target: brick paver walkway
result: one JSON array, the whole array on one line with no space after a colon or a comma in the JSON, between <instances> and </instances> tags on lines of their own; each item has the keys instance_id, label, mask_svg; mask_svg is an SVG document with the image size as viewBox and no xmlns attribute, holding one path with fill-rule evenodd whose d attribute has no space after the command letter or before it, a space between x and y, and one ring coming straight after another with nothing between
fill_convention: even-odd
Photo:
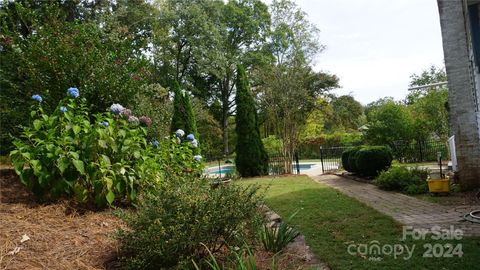
<instances>
[{"instance_id":1,"label":"brick paver walkway","mask_svg":"<svg viewBox=\"0 0 480 270\"><path fill-rule=\"evenodd\" d=\"M448 229L453 225L455 229L462 229L465 235L476 235L480 236L480 224L466 221L463 220L463 215L475 209L480 209L480 205L472 206L466 206L450 207L424 201L400 193L384 191L371 184L358 182L350 179L334 175L309 175L316 181L335 188L343 193L364 203L380 212L390 216L402 224L414 227L419 229L422 228L430 229L434 226L439 226L443 229Z\"/></svg>"}]
</instances>

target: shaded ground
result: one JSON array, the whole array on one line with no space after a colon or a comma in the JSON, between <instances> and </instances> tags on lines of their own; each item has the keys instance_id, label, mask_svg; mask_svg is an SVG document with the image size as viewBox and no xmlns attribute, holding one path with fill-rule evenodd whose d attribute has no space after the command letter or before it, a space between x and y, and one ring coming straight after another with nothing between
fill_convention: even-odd
<instances>
[{"instance_id":1,"label":"shaded ground","mask_svg":"<svg viewBox=\"0 0 480 270\"><path fill-rule=\"evenodd\" d=\"M21 184L15 174L10 170L0 170L0 269L103 269L115 267L116 243L109 235L120 225L120 221L112 215L111 210L96 212L74 208L67 202L45 205L34 204L32 197ZM28 236L29 240L20 243L23 235Z\"/></svg>"},{"instance_id":2,"label":"shaded ground","mask_svg":"<svg viewBox=\"0 0 480 270\"><path fill-rule=\"evenodd\" d=\"M453 192L447 195L438 195L426 194L414 195L416 198L430 202L436 203L447 206L476 205L480 208L480 199L478 191L471 191L469 192Z\"/></svg>"}]
</instances>

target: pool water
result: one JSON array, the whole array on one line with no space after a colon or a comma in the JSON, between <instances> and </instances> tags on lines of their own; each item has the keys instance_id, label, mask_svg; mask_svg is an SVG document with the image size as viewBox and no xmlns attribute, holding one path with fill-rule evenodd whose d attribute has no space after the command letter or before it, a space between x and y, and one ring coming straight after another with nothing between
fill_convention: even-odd
<instances>
[{"instance_id":1,"label":"pool water","mask_svg":"<svg viewBox=\"0 0 480 270\"><path fill-rule=\"evenodd\" d=\"M235 170L235 166L230 166L224 166L220 167L220 169L217 167L211 167L207 169L207 173L210 174L226 174L233 173ZM319 164L311 163L313 164L301 163L300 162L299 167L301 172L310 169ZM292 172L295 173L296 173L297 168L295 164L293 164L292 167L293 168Z\"/></svg>"},{"instance_id":2,"label":"pool water","mask_svg":"<svg viewBox=\"0 0 480 270\"><path fill-rule=\"evenodd\" d=\"M318 164L301 164L300 162L299 167L299 168L302 172L302 170L306 170L310 169L316 165ZM297 168L297 167L294 163L292 166L293 170L296 170Z\"/></svg>"},{"instance_id":3,"label":"pool water","mask_svg":"<svg viewBox=\"0 0 480 270\"><path fill-rule=\"evenodd\" d=\"M209 174L224 174L233 173L235 169L235 166L222 166L224 167L220 167L220 171L217 166L217 168L213 167L214 168L209 168L208 171Z\"/></svg>"}]
</instances>

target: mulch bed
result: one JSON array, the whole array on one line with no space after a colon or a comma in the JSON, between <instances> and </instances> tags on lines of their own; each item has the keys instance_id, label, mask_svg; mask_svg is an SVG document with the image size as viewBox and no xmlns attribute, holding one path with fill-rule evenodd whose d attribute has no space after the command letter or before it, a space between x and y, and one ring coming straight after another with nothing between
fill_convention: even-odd
<instances>
[{"instance_id":1,"label":"mulch bed","mask_svg":"<svg viewBox=\"0 0 480 270\"><path fill-rule=\"evenodd\" d=\"M110 235L121 225L121 221L112 214L112 210L108 210L95 212L74 206L66 200L52 204L41 204L35 203L33 196L27 192L15 174L12 170L2 169L0 174L0 269L112 269L117 267L115 259L117 247L116 241ZM29 239L21 243L21 241L25 234Z\"/></svg>"},{"instance_id":2,"label":"mulch bed","mask_svg":"<svg viewBox=\"0 0 480 270\"><path fill-rule=\"evenodd\" d=\"M15 269L121 269L117 259L118 244L112 235L116 229L122 227L123 223L113 215L113 210L95 211L78 207L68 200L47 204L39 204L20 182L17 176L12 169L0 168L0 270ZM274 257L279 269L309 269L317 262L304 258L304 250L300 248L289 248ZM273 253L257 250L255 255L259 269L270 269Z\"/></svg>"}]
</instances>

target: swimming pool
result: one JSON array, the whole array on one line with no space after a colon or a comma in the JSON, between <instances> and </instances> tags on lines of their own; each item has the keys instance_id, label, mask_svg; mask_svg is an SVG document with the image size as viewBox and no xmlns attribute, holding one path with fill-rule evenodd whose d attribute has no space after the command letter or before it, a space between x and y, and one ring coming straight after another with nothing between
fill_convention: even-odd
<instances>
[{"instance_id":1,"label":"swimming pool","mask_svg":"<svg viewBox=\"0 0 480 270\"><path fill-rule=\"evenodd\" d=\"M221 166L219 170L219 167L211 167L207 169L206 168L206 173L209 174L223 174L221 175L226 174L232 173L236 170L234 165L227 165L225 166ZM311 169L320 164L314 163L299 163L299 168L301 173L302 172ZM297 169L296 165L292 163L292 173L296 173Z\"/></svg>"},{"instance_id":2,"label":"swimming pool","mask_svg":"<svg viewBox=\"0 0 480 270\"><path fill-rule=\"evenodd\" d=\"M220 167L220 171L218 167L211 167L207 169L207 172L210 174L226 174L234 172L235 168L235 166L231 165L227 165L229 166L224 166Z\"/></svg>"}]
</instances>

